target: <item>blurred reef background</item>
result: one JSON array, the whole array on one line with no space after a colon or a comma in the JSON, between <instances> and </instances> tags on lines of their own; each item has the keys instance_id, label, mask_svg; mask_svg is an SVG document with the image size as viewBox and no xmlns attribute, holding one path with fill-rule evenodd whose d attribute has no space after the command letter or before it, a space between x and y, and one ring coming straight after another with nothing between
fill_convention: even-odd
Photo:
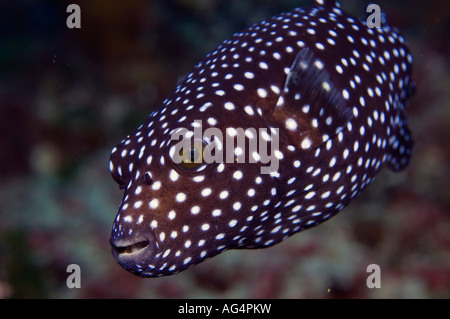
<instances>
[{"instance_id":1,"label":"blurred reef background","mask_svg":"<svg viewBox=\"0 0 450 319\"><path fill-rule=\"evenodd\" d=\"M138 278L123 270L112 258L108 241L111 228L122 194L108 172L109 153L112 147L141 124L150 112L168 96L182 77L208 52L234 33L257 21L311 2L306 0L73 0L17 0L0 2L0 298L353 298L450 298L450 2L435 0L376 1L386 13L390 25L398 27L409 43L415 60L414 78L417 84L417 95L410 101L409 117L416 144L410 167L398 175L385 169L366 191L346 209L330 221L293 237L269 249L229 251L175 276L153 279ZM70 289L66 287L67 266L74 263L81 266L81 289ZM81 6L81 29L68 29L66 8L71 2ZM381 267L381 289L368 289L366 266L374 263ZM364 16L365 1L341 0L343 8L357 16Z\"/></svg>"}]
</instances>

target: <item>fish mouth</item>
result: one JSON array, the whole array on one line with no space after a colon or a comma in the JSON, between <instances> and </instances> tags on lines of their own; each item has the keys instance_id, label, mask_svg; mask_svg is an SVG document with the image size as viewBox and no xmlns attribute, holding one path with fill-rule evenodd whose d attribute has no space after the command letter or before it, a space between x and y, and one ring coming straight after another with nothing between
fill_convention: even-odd
<instances>
[{"instance_id":1,"label":"fish mouth","mask_svg":"<svg viewBox=\"0 0 450 319\"><path fill-rule=\"evenodd\" d=\"M113 248L118 255L123 255L123 254L127 255L134 254L138 253L144 249L148 246L149 242L148 240L143 240L145 241L138 242L130 245L124 246L116 246L113 244L111 244Z\"/></svg>"},{"instance_id":2,"label":"fish mouth","mask_svg":"<svg viewBox=\"0 0 450 319\"><path fill-rule=\"evenodd\" d=\"M126 270L138 275L142 270L142 265L148 265L153 258L156 250L155 241L151 238L142 237L118 239L111 237L110 242L112 254L117 263L118 263Z\"/></svg>"}]
</instances>

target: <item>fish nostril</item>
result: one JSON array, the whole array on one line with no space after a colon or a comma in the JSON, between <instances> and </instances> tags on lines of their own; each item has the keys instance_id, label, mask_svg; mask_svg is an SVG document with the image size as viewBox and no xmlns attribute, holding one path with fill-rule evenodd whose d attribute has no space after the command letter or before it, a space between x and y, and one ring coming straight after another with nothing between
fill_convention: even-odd
<instances>
[{"instance_id":1,"label":"fish nostril","mask_svg":"<svg viewBox=\"0 0 450 319\"><path fill-rule=\"evenodd\" d=\"M144 182L148 185L152 185L153 183L153 179L151 177L150 173L146 173L145 175L144 173Z\"/></svg>"}]
</instances>

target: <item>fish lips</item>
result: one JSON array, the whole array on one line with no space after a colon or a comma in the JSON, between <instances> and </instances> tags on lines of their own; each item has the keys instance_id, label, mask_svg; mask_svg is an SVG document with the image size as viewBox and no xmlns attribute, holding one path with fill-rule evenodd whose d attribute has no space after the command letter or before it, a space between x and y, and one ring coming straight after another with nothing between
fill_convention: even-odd
<instances>
[{"instance_id":1,"label":"fish lips","mask_svg":"<svg viewBox=\"0 0 450 319\"><path fill-rule=\"evenodd\" d=\"M155 239L150 235L138 235L125 238L120 237L116 238L113 234L110 239L110 242L112 254L117 263L121 265L126 270L140 276L146 276L143 272L151 263L155 256L157 249L157 245Z\"/></svg>"}]
</instances>

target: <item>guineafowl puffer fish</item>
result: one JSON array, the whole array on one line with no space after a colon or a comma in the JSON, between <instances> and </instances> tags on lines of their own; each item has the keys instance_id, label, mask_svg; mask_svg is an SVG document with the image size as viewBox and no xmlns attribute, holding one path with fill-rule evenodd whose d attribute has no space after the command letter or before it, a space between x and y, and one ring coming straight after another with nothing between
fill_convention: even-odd
<instances>
[{"instance_id":1,"label":"guineafowl puffer fish","mask_svg":"<svg viewBox=\"0 0 450 319\"><path fill-rule=\"evenodd\" d=\"M398 171L408 164L413 145L404 110L415 86L411 78L412 57L402 36L385 22L378 27L368 28L367 22L347 15L336 1L316 0L312 7L295 9L255 24L226 40L199 62L156 111L152 113L133 135L129 135L112 150L109 167L114 179L125 192L112 228L110 241L114 258L126 270L143 277L157 277L175 274L229 249L265 248L281 242L296 233L318 225L338 213L368 185L383 165ZM189 142L178 148L182 140Z\"/></svg>"}]
</instances>

